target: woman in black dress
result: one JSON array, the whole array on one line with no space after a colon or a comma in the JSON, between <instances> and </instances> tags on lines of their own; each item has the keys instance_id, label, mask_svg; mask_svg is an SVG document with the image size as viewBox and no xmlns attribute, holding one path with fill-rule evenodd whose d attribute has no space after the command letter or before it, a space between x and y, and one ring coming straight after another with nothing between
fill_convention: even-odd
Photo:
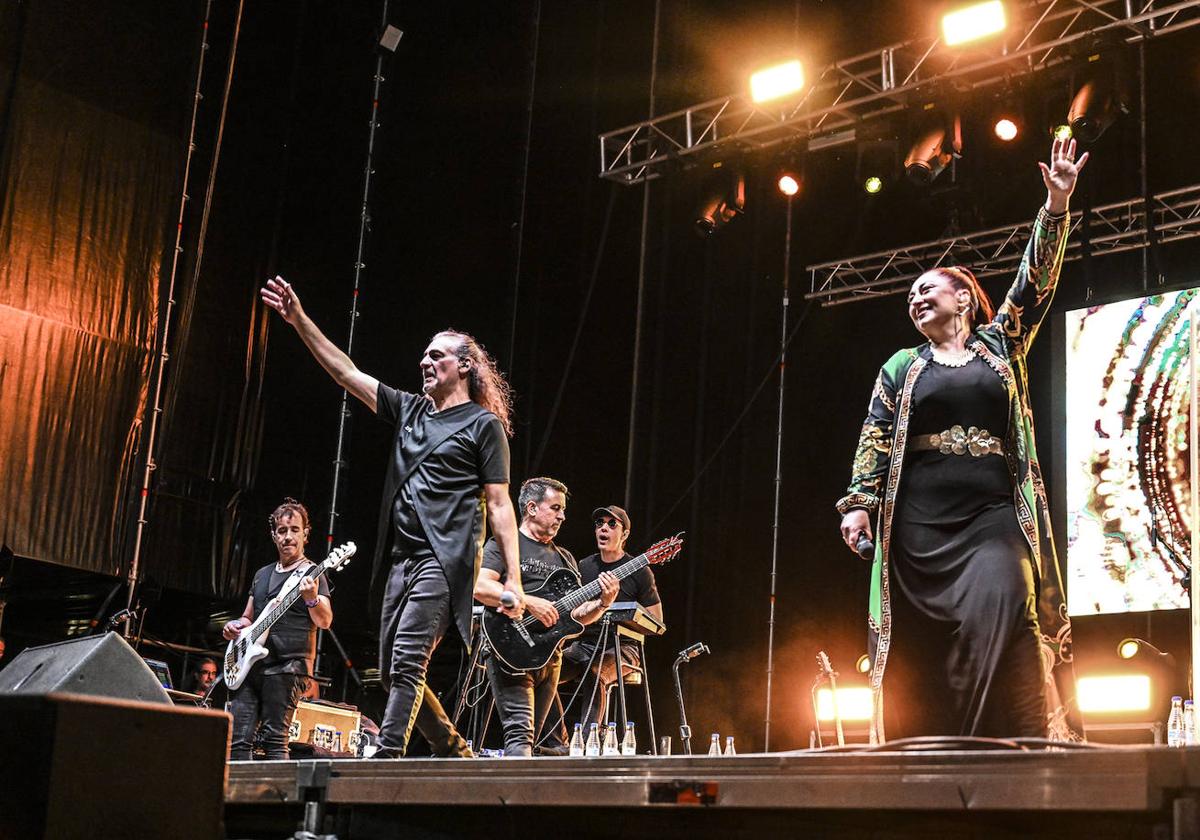
<instances>
[{"instance_id":1,"label":"woman in black dress","mask_svg":"<svg viewBox=\"0 0 1200 840\"><path fill-rule=\"evenodd\" d=\"M1068 202L1088 153L1076 159L1076 141L1054 141L1049 164L1038 163L1048 192L1016 279L997 312L974 276L964 268L934 268L917 279L908 296L909 317L928 342L894 354L879 372L860 439L848 494L838 501L843 539L853 551L865 540L876 540L869 617L875 711L872 740L919 735L1046 736L1048 719L1039 622L1039 595L1044 625L1061 622L1061 593L1028 401L1026 354L1051 301L1063 259L1069 227Z\"/></svg>"}]
</instances>

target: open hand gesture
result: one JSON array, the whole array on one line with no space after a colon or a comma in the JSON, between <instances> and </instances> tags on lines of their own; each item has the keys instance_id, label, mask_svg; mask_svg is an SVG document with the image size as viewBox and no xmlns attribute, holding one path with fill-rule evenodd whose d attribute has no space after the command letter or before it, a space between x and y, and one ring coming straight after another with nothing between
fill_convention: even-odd
<instances>
[{"instance_id":1,"label":"open hand gesture","mask_svg":"<svg viewBox=\"0 0 1200 840\"><path fill-rule=\"evenodd\" d=\"M1046 209L1052 213L1061 213L1066 211L1070 197L1075 188L1077 178L1089 157L1089 153L1085 152L1076 161L1076 140L1072 138L1068 140L1056 138L1053 141L1049 165L1042 162L1038 163L1048 194Z\"/></svg>"},{"instance_id":2,"label":"open hand gesture","mask_svg":"<svg viewBox=\"0 0 1200 840\"><path fill-rule=\"evenodd\" d=\"M266 286L260 290L260 296L265 304L279 313L288 323L295 325L303 313L303 309L297 296L290 284L281 277L277 275L274 279L268 280Z\"/></svg>"}]
</instances>

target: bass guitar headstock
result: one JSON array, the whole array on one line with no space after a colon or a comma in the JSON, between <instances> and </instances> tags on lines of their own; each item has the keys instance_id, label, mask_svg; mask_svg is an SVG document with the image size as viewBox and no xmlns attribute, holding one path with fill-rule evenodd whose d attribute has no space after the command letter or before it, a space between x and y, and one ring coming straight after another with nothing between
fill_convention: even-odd
<instances>
[{"instance_id":1,"label":"bass guitar headstock","mask_svg":"<svg viewBox=\"0 0 1200 840\"><path fill-rule=\"evenodd\" d=\"M353 541L349 541L333 549L322 562L321 566L330 570L339 570L345 567L357 551L356 545Z\"/></svg>"}]
</instances>

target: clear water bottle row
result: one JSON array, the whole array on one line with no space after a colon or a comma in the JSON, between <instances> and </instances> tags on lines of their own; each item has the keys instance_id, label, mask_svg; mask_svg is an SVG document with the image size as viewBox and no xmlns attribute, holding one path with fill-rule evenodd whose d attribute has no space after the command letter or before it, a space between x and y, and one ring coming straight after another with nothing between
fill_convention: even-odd
<instances>
[{"instance_id":1,"label":"clear water bottle row","mask_svg":"<svg viewBox=\"0 0 1200 840\"><path fill-rule=\"evenodd\" d=\"M617 738L617 729L615 724L605 724L602 733L597 723L590 724L586 741L583 736L582 724L576 722L569 746L569 756L632 756L637 754L637 743L634 722L627 722L619 748Z\"/></svg>"},{"instance_id":2,"label":"clear water bottle row","mask_svg":"<svg viewBox=\"0 0 1200 840\"><path fill-rule=\"evenodd\" d=\"M725 747L723 752L720 745L720 737L719 733L712 733L708 753L709 756L731 756L736 755L733 736L727 736L725 740Z\"/></svg>"},{"instance_id":3,"label":"clear water bottle row","mask_svg":"<svg viewBox=\"0 0 1200 840\"><path fill-rule=\"evenodd\" d=\"M1173 696L1171 708L1167 724L1167 743L1169 747L1176 747L1191 746L1196 744L1196 722L1193 701L1189 699L1185 701L1179 696Z\"/></svg>"}]
</instances>

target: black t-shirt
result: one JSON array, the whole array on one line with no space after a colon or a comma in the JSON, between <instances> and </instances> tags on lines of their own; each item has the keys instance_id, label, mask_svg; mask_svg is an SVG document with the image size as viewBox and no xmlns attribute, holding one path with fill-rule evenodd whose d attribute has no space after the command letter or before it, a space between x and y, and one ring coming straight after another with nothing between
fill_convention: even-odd
<instances>
[{"instance_id":1,"label":"black t-shirt","mask_svg":"<svg viewBox=\"0 0 1200 840\"><path fill-rule=\"evenodd\" d=\"M393 554L433 553L444 570L451 592L456 624L464 639L469 639L472 592L484 541L486 522L483 485L509 483L509 447L503 426L497 417L471 401L436 413L430 400L423 395L404 392L380 383L377 392L377 415L397 428L386 479L375 563L378 572L389 542L393 544Z\"/></svg>"},{"instance_id":2,"label":"black t-shirt","mask_svg":"<svg viewBox=\"0 0 1200 840\"><path fill-rule=\"evenodd\" d=\"M271 629L266 641L269 653L260 664L266 674L292 673L309 674L315 655L316 629L310 618L303 598L298 598L276 622ZM249 595L253 600L253 617L256 621L272 599L276 596L295 570L277 572L275 563L259 568L251 584ZM318 580L318 594L329 597L330 592L326 576L322 575ZM312 568L311 562L304 565L306 569Z\"/></svg>"},{"instance_id":3,"label":"black t-shirt","mask_svg":"<svg viewBox=\"0 0 1200 840\"><path fill-rule=\"evenodd\" d=\"M622 579L616 601L635 601L645 607L661 603L652 570L647 566ZM601 571L612 571L633 558L626 553L617 561L610 564L603 561L598 552L579 561L580 575L583 586L597 580ZM599 638L600 622L587 626L581 639L594 641Z\"/></svg>"},{"instance_id":4,"label":"black t-shirt","mask_svg":"<svg viewBox=\"0 0 1200 840\"><path fill-rule=\"evenodd\" d=\"M551 574L558 569L567 568L578 575L578 567L571 553L565 549L556 546L553 542L541 543L519 531L518 538L522 587L527 593L540 587ZM482 567L499 573L501 582L506 580L507 567L502 556L499 545L494 538L488 540L484 548Z\"/></svg>"},{"instance_id":5,"label":"black t-shirt","mask_svg":"<svg viewBox=\"0 0 1200 840\"><path fill-rule=\"evenodd\" d=\"M476 513L473 505L462 505L464 497L472 501L481 494L483 483L508 483L508 444L500 420L470 401L435 413L430 400L424 396L398 391L381 384L377 396L378 415L391 424L405 420L393 457L396 469L402 474L434 444L437 448L423 458L396 495L392 505L392 520L395 531L394 553L408 554L423 550L437 551L437 538L469 530ZM475 418L446 438L446 432L462 424L473 413Z\"/></svg>"}]
</instances>

